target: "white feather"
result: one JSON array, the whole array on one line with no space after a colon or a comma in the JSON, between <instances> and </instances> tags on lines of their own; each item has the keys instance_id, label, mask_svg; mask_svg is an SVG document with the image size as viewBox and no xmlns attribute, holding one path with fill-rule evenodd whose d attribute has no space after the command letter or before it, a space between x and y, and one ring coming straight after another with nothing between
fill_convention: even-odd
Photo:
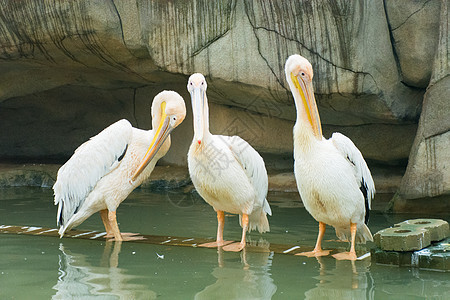
<instances>
[{"instance_id":1,"label":"white feather","mask_svg":"<svg viewBox=\"0 0 450 300\"><path fill-rule=\"evenodd\" d=\"M57 180L53 187L55 198L55 205L58 204L57 224L63 224L68 221L79 207L81 207L85 199L94 188L98 181L117 167L119 163L118 159L124 152L132 137L132 126L128 121L123 119L114 123L80 146L75 150L74 154L59 170L57 176Z\"/></svg>"},{"instance_id":2,"label":"white feather","mask_svg":"<svg viewBox=\"0 0 450 300\"><path fill-rule=\"evenodd\" d=\"M219 136L226 140L237 160L241 165L255 190L259 201L258 206L262 206L265 213L272 215L270 207L266 199L268 188L268 177L263 158L259 154L256 150L250 146L250 144L238 136L234 136L230 137L226 136Z\"/></svg>"},{"instance_id":3,"label":"white feather","mask_svg":"<svg viewBox=\"0 0 450 300\"><path fill-rule=\"evenodd\" d=\"M192 75L189 79L187 88L191 95L191 99L194 124L194 137L188 153L188 166L191 179L197 191L202 197L207 202L217 211L239 214L241 226L246 230L258 229L262 233L270 230L267 214L271 214L270 207L266 199L268 184L267 174L263 159L246 141L237 136L230 137L219 135L212 135L209 130L209 108L206 94L207 84L203 74L197 73ZM243 215L248 215L248 227L241 222ZM221 239L224 230L219 227L217 241ZM243 231L241 245L240 247L244 247L245 231Z\"/></svg>"},{"instance_id":4,"label":"white feather","mask_svg":"<svg viewBox=\"0 0 450 300\"><path fill-rule=\"evenodd\" d=\"M373 199L375 192L375 187L374 182L369 169L360 151L349 138L344 135L337 132L332 134L331 140L334 145L342 154L345 157L354 165L354 170L355 178L361 185L365 183L367 190L367 199L370 209L371 207L371 200Z\"/></svg>"},{"instance_id":5,"label":"white feather","mask_svg":"<svg viewBox=\"0 0 450 300\"><path fill-rule=\"evenodd\" d=\"M352 224L356 224L356 241L364 242L373 238L365 223L375 190L374 184L369 170L361 154L352 141L340 133L334 133L331 139L327 140L322 137L321 123L316 104L312 82L314 73L310 62L305 58L295 53L287 59L285 66L286 79L294 98L297 114L297 119L294 128L294 170L299 192L307 210L317 221L333 226L339 239L348 238ZM320 255L320 249L314 249L314 254ZM340 256L351 259L354 253L348 256ZM319 234L318 245L323 237Z\"/></svg>"},{"instance_id":6,"label":"white feather","mask_svg":"<svg viewBox=\"0 0 450 300\"><path fill-rule=\"evenodd\" d=\"M60 168L54 188L55 202L58 206L57 220L61 238L67 230L79 225L94 213L107 210L110 218L109 213L115 213L121 202L125 200L131 192L150 176L157 161L167 153L171 143L168 133L185 119L186 110L183 98L178 93L171 91L163 91L155 96L152 105L152 130L144 130L133 128L127 120L121 120L111 125L79 147L68 161ZM106 220L103 214L102 219L108 234L113 234L116 239L122 239L115 218ZM158 132L159 140L154 139ZM153 151L148 155L150 149L158 149Z\"/></svg>"},{"instance_id":7,"label":"white feather","mask_svg":"<svg viewBox=\"0 0 450 300\"><path fill-rule=\"evenodd\" d=\"M375 191L372 177L360 152L350 140L341 134L334 134L329 140L312 138L311 143L307 144L304 139L305 125L294 126L294 155L295 161L294 170L299 192L306 209L317 220L335 227L338 238L346 241L350 235L350 222L356 223L358 227L356 241L359 242L372 241L372 236L364 221L365 213L365 200L360 188L363 178L366 184L368 193L368 205Z\"/></svg>"}]
</instances>

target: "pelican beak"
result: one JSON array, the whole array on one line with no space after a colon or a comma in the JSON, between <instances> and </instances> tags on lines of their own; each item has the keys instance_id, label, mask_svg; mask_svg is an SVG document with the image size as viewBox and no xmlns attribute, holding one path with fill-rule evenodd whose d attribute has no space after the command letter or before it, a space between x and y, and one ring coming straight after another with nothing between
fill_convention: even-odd
<instances>
[{"instance_id":1,"label":"pelican beak","mask_svg":"<svg viewBox=\"0 0 450 300\"><path fill-rule=\"evenodd\" d=\"M190 92L193 111L194 123L194 141L201 145L203 139L204 129L204 118L203 114L205 103L205 92L199 87L195 88Z\"/></svg>"},{"instance_id":2,"label":"pelican beak","mask_svg":"<svg viewBox=\"0 0 450 300\"><path fill-rule=\"evenodd\" d=\"M315 136L320 139L322 138L322 132L321 123L313 91L313 87L311 82L306 83L301 76L296 76L291 73L291 79L299 93L309 121L313 130Z\"/></svg>"},{"instance_id":3,"label":"pelican beak","mask_svg":"<svg viewBox=\"0 0 450 300\"><path fill-rule=\"evenodd\" d=\"M165 111L165 103L164 101L161 108L162 110L161 121L159 125L151 143L141 163L132 177L130 181L134 181L142 172L147 166L154 157L161 147L174 128L171 126L169 120L171 119L166 115Z\"/></svg>"}]
</instances>

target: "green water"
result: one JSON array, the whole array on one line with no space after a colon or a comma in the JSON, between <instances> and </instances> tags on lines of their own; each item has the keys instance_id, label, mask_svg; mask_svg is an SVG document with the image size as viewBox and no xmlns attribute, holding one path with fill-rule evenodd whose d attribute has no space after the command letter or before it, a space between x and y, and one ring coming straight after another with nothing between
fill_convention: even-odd
<instances>
[{"instance_id":1,"label":"green water","mask_svg":"<svg viewBox=\"0 0 450 300\"><path fill-rule=\"evenodd\" d=\"M117 243L35 236L0 234L0 299L227 299L446 299L450 299L450 275L446 273L388 266L377 265L368 259L354 262L338 261L331 257L324 257L320 259L278 254L246 252L236 253L225 253L212 249L179 247L129 243ZM213 209L193 193L169 192L154 193L137 189L118 209L118 219L121 230L125 232L138 232L146 234L214 238L216 231L216 218ZM263 235L252 232L248 239L260 245L271 243L307 245L314 246L318 225L299 203L298 195L280 193L268 195L274 215L270 218L271 232ZM26 188L0 189L0 224L55 227L55 210L51 189ZM375 211L371 216L369 227L373 233L392 224L415 216L405 215L387 216ZM236 216L226 216L225 239L239 240L241 231ZM100 218L97 213L83 223L78 229L91 230L104 230ZM345 243L336 243L333 229L329 228L325 235L324 247L348 247ZM374 244L359 247L360 252L371 248Z\"/></svg>"}]
</instances>

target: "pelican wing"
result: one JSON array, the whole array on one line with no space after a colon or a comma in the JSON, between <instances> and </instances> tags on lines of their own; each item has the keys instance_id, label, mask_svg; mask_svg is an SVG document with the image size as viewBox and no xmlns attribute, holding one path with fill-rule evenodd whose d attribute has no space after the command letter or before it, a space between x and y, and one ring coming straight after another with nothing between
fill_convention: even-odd
<instances>
[{"instance_id":1,"label":"pelican wing","mask_svg":"<svg viewBox=\"0 0 450 300\"><path fill-rule=\"evenodd\" d=\"M373 199L375 192L375 186L369 169L360 151L349 138L342 134L338 133L333 133L331 140L334 145L343 155L354 167L356 180L360 184L360 188L365 197L366 208L371 209L371 200ZM368 217L368 210L366 214Z\"/></svg>"},{"instance_id":2,"label":"pelican wing","mask_svg":"<svg viewBox=\"0 0 450 300\"><path fill-rule=\"evenodd\" d=\"M268 187L268 178L267 173L263 159L253 147L244 140L238 136L220 136L225 139L230 148L237 160L241 165L254 188L257 194L259 200L266 198ZM267 214L272 215L271 210L267 201L263 201L263 209Z\"/></svg>"},{"instance_id":3,"label":"pelican wing","mask_svg":"<svg viewBox=\"0 0 450 300\"><path fill-rule=\"evenodd\" d=\"M117 167L125 154L132 137L132 126L127 120L123 119L114 123L86 142L77 148L72 156L59 170L57 176L57 180L53 187L55 198L55 205L58 205L57 222L58 226L63 226L78 210L83 204L86 198L96 185L99 180Z\"/></svg>"}]
</instances>

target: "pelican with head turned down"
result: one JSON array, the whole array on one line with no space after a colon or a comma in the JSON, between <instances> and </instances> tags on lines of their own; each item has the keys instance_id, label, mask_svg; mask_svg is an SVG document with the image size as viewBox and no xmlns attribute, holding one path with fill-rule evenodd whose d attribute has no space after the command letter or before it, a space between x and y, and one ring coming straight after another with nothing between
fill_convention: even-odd
<instances>
[{"instance_id":1,"label":"pelican with head turned down","mask_svg":"<svg viewBox=\"0 0 450 300\"><path fill-rule=\"evenodd\" d=\"M294 171L299 192L306 209L319 223L319 232L316 245L313 251L299 254L309 256L317 256L328 255L330 251L322 249L321 244L326 224L333 226L339 239L352 241L350 251L333 255L337 259L356 260L355 241L360 242L373 241L372 235L367 225L368 217L372 199L375 192L375 186L369 169L361 153L349 138L339 133L334 133L330 139L325 139L322 135L322 130L312 84L313 74L312 66L308 60L299 55L292 55L287 60L285 66L286 78L294 98L297 112L297 120L293 130L294 138Z\"/></svg>"},{"instance_id":2,"label":"pelican with head turned down","mask_svg":"<svg viewBox=\"0 0 450 300\"><path fill-rule=\"evenodd\" d=\"M65 232L80 224L94 213L99 211L106 230L106 237L110 237L117 241L139 239L131 234L120 233L116 217L116 210L122 201L151 174L157 161L166 154L170 146L170 132L184 120L186 112L184 100L179 94L173 91L164 91L155 96L151 107L153 129L148 131L132 127L129 121L123 119L114 123L77 148L71 158L59 169L56 182L53 187L55 198L55 205L58 205L57 221L61 238Z\"/></svg>"},{"instance_id":3,"label":"pelican with head turned down","mask_svg":"<svg viewBox=\"0 0 450 300\"><path fill-rule=\"evenodd\" d=\"M267 214L271 215L271 210L266 198L268 187L268 178L263 159L246 141L237 136L212 135L209 130L209 110L206 94L207 84L203 74L196 73L189 77L187 88L191 95L194 123L194 137L188 153L188 164L190 176L197 191L207 203L211 205L217 213L218 226L216 242L200 245L207 247L222 247L227 251L240 251L246 246L246 231L257 229L261 232L269 231L269 226ZM231 243L223 240L224 218L224 212L239 214L242 228L242 234L241 243Z\"/></svg>"}]
</instances>

